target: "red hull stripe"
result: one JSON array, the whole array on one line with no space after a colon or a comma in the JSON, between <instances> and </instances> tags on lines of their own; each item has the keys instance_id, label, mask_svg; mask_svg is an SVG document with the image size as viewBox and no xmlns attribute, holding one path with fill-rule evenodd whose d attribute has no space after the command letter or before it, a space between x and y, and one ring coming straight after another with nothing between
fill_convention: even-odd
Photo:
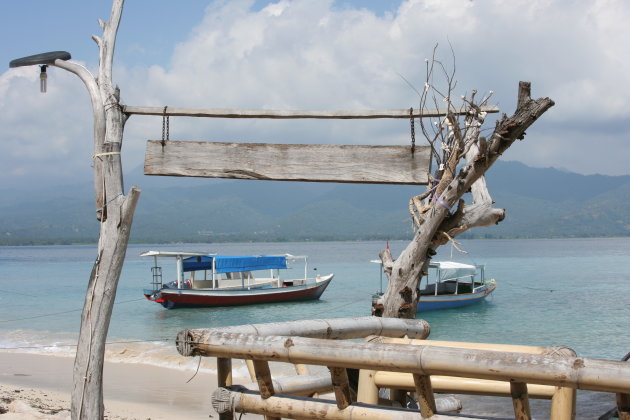
<instances>
[{"instance_id":1,"label":"red hull stripe","mask_svg":"<svg viewBox=\"0 0 630 420\"><path fill-rule=\"evenodd\" d=\"M249 291L238 294L234 293L230 294L212 294L207 291L184 289L186 290L168 289L163 289L160 293L160 298L154 301L158 302L161 300L169 305L169 307L184 306L230 306L263 303L269 303L295 301L303 300L318 299L327 287L332 279L321 283L315 287L301 288L296 287L297 290L290 290L294 287L267 289L258 289L256 292L265 291L261 293Z\"/></svg>"}]
</instances>

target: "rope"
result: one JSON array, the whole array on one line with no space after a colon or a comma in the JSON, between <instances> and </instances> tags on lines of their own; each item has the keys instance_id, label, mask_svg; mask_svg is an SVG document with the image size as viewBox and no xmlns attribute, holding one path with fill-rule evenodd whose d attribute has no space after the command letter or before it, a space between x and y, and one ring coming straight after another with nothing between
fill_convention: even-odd
<instances>
[{"instance_id":1,"label":"rope","mask_svg":"<svg viewBox=\"0 0 630 420\"><path fill-rule=\"evenodd\" d=\"M97 157L112 155L119 155L122 153L119 151L115 152L109 152L99 153L92 155L92 159L96 158Z\"/></svg>"},{"instance_id":2,"label":"rope","mask_svg":"<svg viewBox=\"0 0 630 420\"><path fill-rule=\"evenodd\" d=\"M121 196L125 196L124 195L123 193L120 193L118 194L109 200L101 207L97 209L97 211L101 211L105 209L107 206L109 204L116 199Z\"/></svg>"},{"instance_id":3,"label":"rope","mask_svg":"<svg viewBox=\"0 0 630 420\"><path fill-rule=\"evenodd\" d=\"M70 310L53 313L37 315L28 317L11 319L5 320L0 320L0 323L13 322L34 319L47 317L51 316L55 316L68 313L82 311L82 309L72 309ZM135 299L119 302L114 302L115 305L132 302L144 300L144 298Z\"/></svg>"},{"instance_id":4,"label":"rope","mask_svg":"<svg viewBox=\"0 0 630 420\"><path fill-rule=\"evenodd\" d=\"M196 371L193 376L186 381L186 383L188 383L193 379L195 378L198 373L200 367L201 361L201 356L199 356L198 366L197 367Z\"/></svg>"}]
</instances>

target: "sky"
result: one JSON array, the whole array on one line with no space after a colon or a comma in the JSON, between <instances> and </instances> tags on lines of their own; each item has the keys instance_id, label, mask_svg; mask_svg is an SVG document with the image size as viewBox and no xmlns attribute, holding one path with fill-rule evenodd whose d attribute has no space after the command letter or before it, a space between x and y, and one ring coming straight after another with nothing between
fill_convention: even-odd
<instances>
[{"instance_id":1,"label":"sky","mask_svg":"<svg viewBox=\"0 0 630 420\"><path fill-rule=\"evenodd\" d=\"M626 54L630 37L630 2L623 0L568 1L520 0L277 0L186 0L127 0L116 42L113 79L121 90L122 103L137 106L315 110L402 109L417 106L426 75L426 62L437 45L437 57L455 73L457 95L468 95L474 89L481 93L494 92L490 102L510 116L515 108L518 82L531 81L533 97L551 97L557 104L529 129L525 140L515 143L502 157L536 167L553 167L583 174L630 175L627 163L630 153L630 55ZM63 185L91 179L92 115L88 93L79 78L59 68L48 68L48 93L40 93L38 67L8 68L12 59L47 51L70 51L73 60L96 72L99 51L90 36L102 34L96 19L109 20L110 0L3 1L0 17L0 141L0 189ZM289 120L227 120L174 117L170 119L170 138L176 140L405 145L411 143L408 120L331 121ZM133 115L126 124L122 156L125 173L142 166L146 139L161 139L162 118Z\"/></svg>"}]
</instances>

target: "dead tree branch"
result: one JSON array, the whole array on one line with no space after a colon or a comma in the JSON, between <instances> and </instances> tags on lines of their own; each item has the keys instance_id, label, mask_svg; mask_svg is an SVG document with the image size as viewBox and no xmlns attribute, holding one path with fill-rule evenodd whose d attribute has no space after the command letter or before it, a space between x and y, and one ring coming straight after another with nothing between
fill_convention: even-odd
<instances>
[{"instance_id":1,"label":"dead tree branch","mask_svg":"<svg viewBox=\"0 0 630 420\"><path fill-rule=\"evenodd\" d=\"M550 98L531 99L529 82L521 82L519 86L518 105L514 114L509 117L505 115L497 122L493 133L488 140L480 136L480 131L485 115L479 108L489 97L484 98L480 104L474 103L475 91L469 99L463 98L468 111L461 129L455 116L448 116L438 124L436 133L430 138L439 138L442 142L442 160L434 175L435 183L429 185L423 195L413 198L410 204L416 223L416 232L412 241L395 261L388 248L380 253L390 283L384 297L384 317L414 318L419 298L418 286L422 276L426 274L430 260L438 247L472 227L495 224L504 219L505 213L503 209L494 209L483 175L499 157L518 139L523 139L527 128L555 104ZM473 196L473 203L467 207L461 197L470 190ZM456 173L460 158L466 158L466 164ZM449 78L448 85L453 85Z\"/></svg>"}]
</instances>

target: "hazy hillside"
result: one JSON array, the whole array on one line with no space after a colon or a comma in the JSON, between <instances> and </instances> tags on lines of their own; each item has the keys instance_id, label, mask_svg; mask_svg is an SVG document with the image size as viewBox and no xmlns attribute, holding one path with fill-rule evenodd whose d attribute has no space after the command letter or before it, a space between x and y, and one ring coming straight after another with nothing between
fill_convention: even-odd
<instances>
[{"instance_id":1,"label":"hazy hillside","mask_svg":"<svg viewBox=\"0 0 630 420\"><path fill-rule=\"evenodd\" d=\"M423 191L424 187L224 180L148 177L137 170L127 175L126 185L138 185L143 191L135 216L131 240L135 243L314 240L390 239L411 237L412 233L407 208L410 197ZM497 206L507 208L507 219L496 226L471 230L464 235L470 238L589 236L618 236L630 234L630 176L579 175L550 168L531 168L520 163L498 161L490 171L487 182ZM92 186L87 183L63 188L0 191L0 245L96 242L99 225L95 222Z\"/></svg>"}]
</instances>

